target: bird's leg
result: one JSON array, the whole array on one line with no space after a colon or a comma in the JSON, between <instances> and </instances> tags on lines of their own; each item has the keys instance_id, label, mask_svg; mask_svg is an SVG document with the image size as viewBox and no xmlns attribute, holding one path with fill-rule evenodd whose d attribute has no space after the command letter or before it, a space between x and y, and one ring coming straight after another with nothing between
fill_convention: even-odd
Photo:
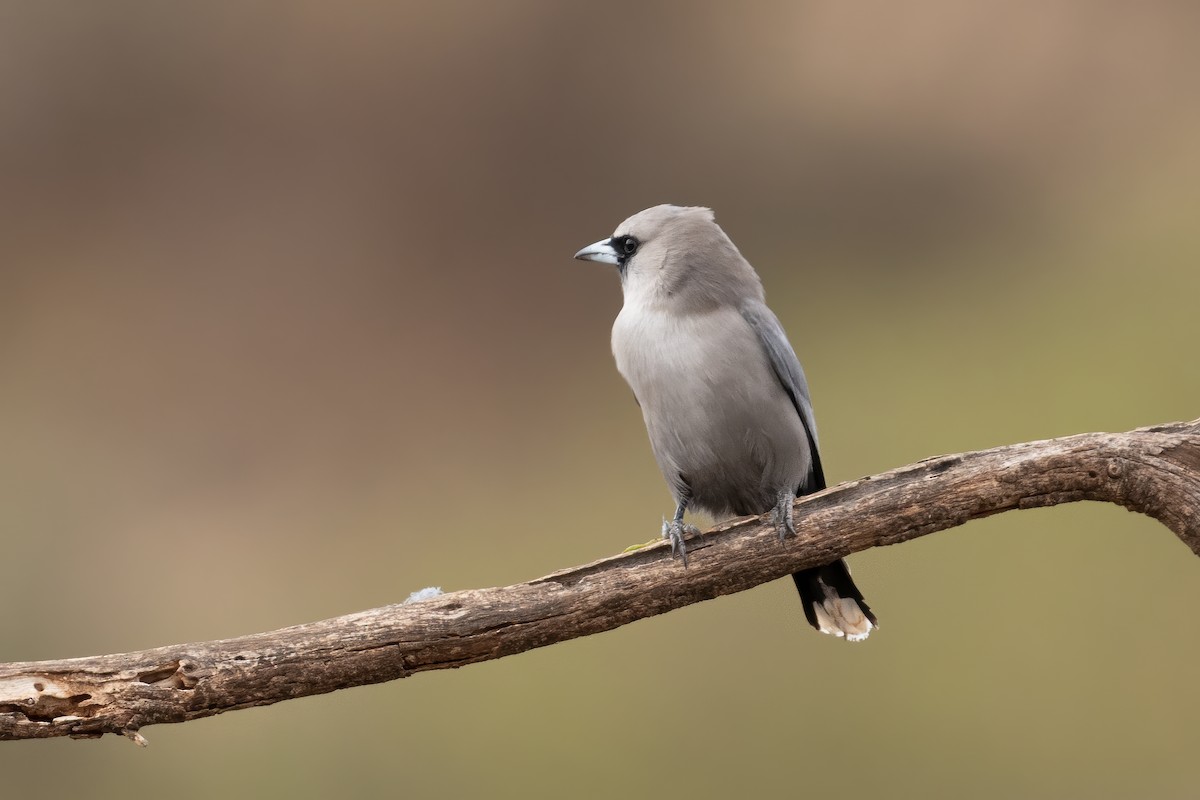
<instances>
[{"instance_id":1,"label":"bird's leg","mask_svg":"<svg viewBox=\"0 0 1200 800\"><path fill-rule=\"evenodd\" d=\"M773 516L775 525L781 542L789 535L796 535L796 531L793 517L796 494L790 489L784 489L778 493Z\"/></svg>"},{"instance_id":2,"label":"bird's leg","mask_svg":"<svg viewBox=\"0 0 1200 800\"><path fill-rule=\"evenodd\" d=\"M683 523L683 517L690 498L685 495L678 501L674 518L669 522L664 519L662 527L662 536L670 541L672 556L680 557L686 569L687 563L687 552L684 538L686 534L700 534L699 529L692 525Z\"/></svg>"}]
</instances>

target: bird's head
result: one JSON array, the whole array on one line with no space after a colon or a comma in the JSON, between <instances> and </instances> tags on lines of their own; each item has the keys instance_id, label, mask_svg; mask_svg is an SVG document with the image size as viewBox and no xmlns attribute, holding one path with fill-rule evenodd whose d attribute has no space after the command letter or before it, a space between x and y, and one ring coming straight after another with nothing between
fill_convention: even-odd
<instances>
[{"instance_id":1,"label":"bird's head","mask_svg":"<svg viewBox=\"0 0 1200 800\"><path fill-rule=\"evenodd\" d=\"M687 310L704 308L753 296L761 299L762 289L757 276L726 234L716 223L710 208L658 205L638 213L621 222L611 236L581 249L574 255L576 259L612 264L618 267L627 304L631 302L683 304Z\"/></svg>"}]
</instances>

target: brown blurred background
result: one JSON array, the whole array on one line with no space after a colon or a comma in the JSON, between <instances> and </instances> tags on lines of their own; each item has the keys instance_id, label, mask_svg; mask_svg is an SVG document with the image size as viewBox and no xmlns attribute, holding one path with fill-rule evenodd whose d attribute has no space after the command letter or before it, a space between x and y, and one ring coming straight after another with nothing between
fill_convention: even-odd
<instances>
[{"instance_id":1,"label":"brown blurred background","mask_svg":"<svg viewBox=\"0 0 1200 800\"><path fill-rule=\"evenodd\" d=\"M1115 430L1200 416L1196 307L1200 284L1200 12L1189 3L570 3L530 0L499 3L7 3L0 18L0 660L52 659L244 634L396 601L427 584L453 589L507 584L616 552L653 534L670 503L630 395L612 365L607 336L621 296L612 270L570 258L634 211L661 202L709 205L757 269L810 375L830 479L846 480L937 454L1093 430ZM812 634L786 581L574 642L483 665L147 731L147 752L118 739L0 744L5 797L273 796L1056 797L1193 797L1200 566L1164 527L1113 507L1077 505L1004 516L850 560L884 626L865 646Z\"/></svg>"}]
</instances>

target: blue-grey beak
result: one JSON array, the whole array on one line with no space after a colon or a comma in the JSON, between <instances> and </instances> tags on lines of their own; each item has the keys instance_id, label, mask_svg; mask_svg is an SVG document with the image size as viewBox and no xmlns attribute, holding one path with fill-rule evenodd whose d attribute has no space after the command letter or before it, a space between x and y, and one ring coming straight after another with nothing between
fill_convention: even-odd
<instances>
[{"instance_id":1,"label":"blue-grey beak","mask_svg":"<svg viewBox=\"0 0 1200 800\"><path fill-rule=\"evenodd\" d=\"M619 264L618 254L612 244L612 239L608 238L597 242L581 249L573 257L578 260L585 260L615 265Z\"/></svg>"}]
</instances>

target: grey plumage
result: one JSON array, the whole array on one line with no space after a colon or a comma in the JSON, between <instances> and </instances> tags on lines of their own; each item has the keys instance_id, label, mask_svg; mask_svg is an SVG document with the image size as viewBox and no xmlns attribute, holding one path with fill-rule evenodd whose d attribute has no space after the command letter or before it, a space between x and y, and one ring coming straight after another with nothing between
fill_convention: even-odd
<instances>
[{"instance_id":1,"label":"grey plumage","mask_svg":"<svg viewBox=\"0 0 1200 800\"><path fill-rule=\"evenodd\" d=\"M686 560L684 510L701 509L718 518L774 511L781 538L793 532L792 505L795 496L825 488L817 446L815 421L805 374L776 316L766 305L761 280L706 208L660 205L638 213L619 225L613 235L579 251L575 258L615 264L620 272L625 302L612 330L612 346L618 369L631 387L641 408L654 455L678 506L674 518L663 530ZM859 641L868 635L876 621L841 561L794 575L809 621L821 631Z\"/></svg>"}]
</instances>

